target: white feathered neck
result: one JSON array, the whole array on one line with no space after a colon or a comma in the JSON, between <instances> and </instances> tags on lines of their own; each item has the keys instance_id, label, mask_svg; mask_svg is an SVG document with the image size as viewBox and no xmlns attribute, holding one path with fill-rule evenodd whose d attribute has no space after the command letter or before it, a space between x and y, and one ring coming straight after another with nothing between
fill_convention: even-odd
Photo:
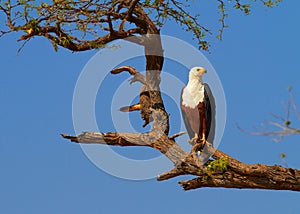
<instances>
[{"instance_id":1,"label":"white feathered neck","mask_svg":"<svg viewBox=\"0 0 300 214\"><path fill-rule=\"evenodd\" d=\"M202 77L198 78L192 75L189 76L189 81L187 85L184 89L182 95L182 104L186 106L191 108L195 108L199 103L199 102L203 102L204 98L204 86L202 81Z\"/></svg>"}]
</instances>

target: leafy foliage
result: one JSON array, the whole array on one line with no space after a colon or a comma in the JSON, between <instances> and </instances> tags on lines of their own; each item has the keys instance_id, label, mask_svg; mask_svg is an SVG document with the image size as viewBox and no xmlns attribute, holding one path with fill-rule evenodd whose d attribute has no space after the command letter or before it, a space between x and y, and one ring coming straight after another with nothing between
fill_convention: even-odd
<instances>
[{"instance_id":1,"label":"leafy foliage","mask_svg":"<svg viewBox=\"0 0 300 214\"><path fill-rule=\"evenodd\" d=\"M8 33L20 31L25 31L28 35L23 35L20 40L26 41L35 36L43 36L50 40L55 50L59 45L74 51L81 51L100 48L115 39L144 33L138 25L143 21L140 15L145 12L158 29L163 27L167 21L174 21L185 30L192 33L195 40L197 40L199 48L207 51L209 47L208 35L213 33L202 24L198 23L200 14L191 15L190 11L192 0L181 1L171 0L143 0L139 1L121 0L55 0L44 2L37 2L33 0L19 0L15 1L7 0L0 0L0 10L6 17L6 29L1 29L0 33L0 37ZM223 30L228 27L224 22L228 16L227 9L231 1L216 0L220 16L219 21L221 26L216 37L222 39ZM239 0L234 0L234 8L240 10L246 15L250 14L250 9L255 0L248 0L243 3ZM264 6L269 7L275 6L282 0L261 0Z\"/></svg>"},{"instance_id":2,"label":"leafy foliage","mask_svg":"<svg viewBox=\"0 0 300 214\"><path fill-rule=\"evenodd\" d=\"M227 170L228 162L227 158L219 158L221 159L214 160L210 162L209 163L206 168L207 170L207 174L209 175L213 175L211 174L215 172L219 173L222 173Z\"/></svg>"}]
</instances>

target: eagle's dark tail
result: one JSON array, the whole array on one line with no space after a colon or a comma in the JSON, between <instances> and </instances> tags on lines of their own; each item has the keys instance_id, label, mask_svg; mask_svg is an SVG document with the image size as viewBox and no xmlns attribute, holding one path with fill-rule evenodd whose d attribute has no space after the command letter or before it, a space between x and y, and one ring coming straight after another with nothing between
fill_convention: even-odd
<instances>
[{"instance_id":1,"label":"eagle's dark tail","mask_svg":"<svg viewBox=\"0 0 300 214\"><path fill-rule=\"evenodd\" d=\"M127 112L136 111L141 109L141 106L138 102L137 104L133 104L135 105L121 107L119 110L123 112Z\"/></svg>"}]
</instances>

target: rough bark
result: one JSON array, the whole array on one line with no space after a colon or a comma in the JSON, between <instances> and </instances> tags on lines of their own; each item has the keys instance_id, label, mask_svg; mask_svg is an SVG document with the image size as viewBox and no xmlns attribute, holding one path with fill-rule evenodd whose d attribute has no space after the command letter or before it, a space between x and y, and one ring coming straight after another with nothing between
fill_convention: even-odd
<instances>
[{"instance_id":1,"label":"rough bark","mask_svg":"<svg viewBox=\"0 0 300 214\"><path fill-rule=\"evenodd\" d=\"M188 190L206 187L240 188L255 189L285 190L300 191L300 170L289 168L284 168L278 165L270 166L262 164L245 164L220 151L210 147L206 148L212 153L212 158L219 161L222 157L227 159L227 169L211 171L209 168L209 163L203 164L194 158L194 156L184 150L173 140L163 133L161 137L157 137L158 133L152 132L143 134L121 133L95 133L87 132L77 136L62 135L62 137L77 143L90 144L105 144L113 146L144 146L151 147L158 150L174 163L174 167L173 169L158 176L156 180L160 181L165 180L182 175L193 175L198 176L191 180L184 180L179 182L184 190Z\"/></svg>"}]
</instances>

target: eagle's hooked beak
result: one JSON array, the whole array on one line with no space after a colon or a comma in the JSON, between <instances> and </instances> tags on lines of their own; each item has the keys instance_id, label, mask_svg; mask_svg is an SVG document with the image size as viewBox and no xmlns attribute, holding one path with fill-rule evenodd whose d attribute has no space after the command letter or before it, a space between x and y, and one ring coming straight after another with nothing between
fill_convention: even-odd
<instances>
[{"instance_id":1,"label":"eagle's hooked beak","mask_svg":"<svg viewBox=\"0 0 300 214\"><path fill-rule=\"evenodd\" d=\"M202 76L204 73L207 73L206 69L204 68L202 70L201 68L199 72Z\"/></svg>"}]
</instances>

